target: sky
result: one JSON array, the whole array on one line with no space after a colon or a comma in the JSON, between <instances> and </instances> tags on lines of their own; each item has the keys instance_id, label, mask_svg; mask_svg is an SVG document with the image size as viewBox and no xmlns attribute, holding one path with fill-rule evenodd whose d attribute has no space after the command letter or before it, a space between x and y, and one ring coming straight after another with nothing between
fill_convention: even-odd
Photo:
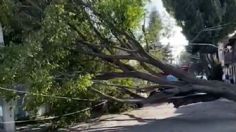
<instances>
[{"instance_id":1,"label":"sky","mask_svg":"<svg viewBox=\"0 0 236 132\"><path fill-rule=\"evenodd\" d=\"M171 34L172 35L168 38L164 36L163 35L160 39L160 42L163 44L168 44L168 43L173 47L172 49L172 53L175 59L177 60L179 55L180 55L181 51L184 51L185 49L185 45L189 44L182 32L182 28L178 26L177 25L175 19L167 13L167 12L163 5L162 0L151 0L151 2L147 7L148 11L149 11L154 8L157 10L160 15L162 21L164 25L162 26L168 26L170 30Z\"/></svg>"}]
</instances>

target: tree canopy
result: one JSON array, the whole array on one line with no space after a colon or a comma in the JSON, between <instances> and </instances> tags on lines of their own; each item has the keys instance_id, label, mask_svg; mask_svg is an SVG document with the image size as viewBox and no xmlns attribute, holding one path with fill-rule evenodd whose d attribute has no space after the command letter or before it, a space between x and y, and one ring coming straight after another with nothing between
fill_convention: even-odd
<instances>
[{"instance_id":1,"label":"tree canopy","mask_svg":"<svg viewBox=\"0 0 236 132\"><path fill-rule=\"evenodd\" d=\"M10 1L1 0L1 5L0 22L3 27L5 47L1 49L1 87L13 88L21 84L28 92L56 96L64 96L72 98L80 98L89 100L87 101L79 101L58 99L41 96L26 95L25 100L27 110L33 111L42 104L49 104L52 114L58 115L90 106L97 102L103 100L87 89L92 86L92 80L93 76L101 72L108 71L115 71L115 67L110 64L112 60L107 59L105 63L96 57L84 54L91 51L85 46L82 47L78 44L81 40L81 44L87 41L94 43L92 46L101 46L98 51L103 51L110 54L118 53L120 50L113 48L119 45L118 39L124 40L120 37L114 35L112 29L109 25L105 24L84 5L78 1L68 0L64 1L42 0L26 0L22 1L8 0ZM125 1L115 0L106 0L104 1L87 1L87 4L92 6L99 14L103 14L104 20L109 20L116 25L117 28L127 31L130 30L138 30L140 23L144 16L146 2L141 0ZM113 83L132 85L130 78L123 81L117 80ZM13 97L12 93L6 92L2 92L2 96ZM127 62L121 62L117 61L116 64L125 67ZM107 92L121 96L115 89ZM93 86L99 88L104 88L100 90L106 91L106 86Z\"/></svg>"},{"instance_id":2,"label":"tree canopy","mask_svg":"<svg viewBox=\"0 0 236 132\"><path fill-rule=\"evenodd\" d=\"M128 33L132 33L132 37L141 38L140 42L145 45L143 34L137 33L141 31L141 23L146 13L145 8L147 1L143 0L135 0L127 1L115 0L93 1L89 0L85 2L81 1L67 0L56 1L50 0L23 0L25 1L11 0L8 1L0 0L1 5L0 22L3 28L4 35L5 47L1 48L1 62L0 67L2 68L0 76L0 83L2 88L20 89L16 87L23 87L23 89L32 94L25 94L26 111L33 112L41 105L47 104L50 108L50 115L59 115L91 106L105 99L99 96L90 87L97 88L100 92L119 97L125 97L129 94L123 94L113 86L108 86L94 83L94 78L99 74L106 72L128 70L133 70L137 68L143 71L149 67L143 63L141 67L137 63L129 65L132 62L125 60L119 60L119 56L114 60L105 55L119 54L121 58L131 51L125 49L131 46L124 44L129 41L124 34L120 34L117 30ZM161 24L157 14L151 14L152 18L146 36L152 36L152 38L147 37L146 40L154 44L157 40L159 31L161 30ZM123 85L127 87L134 85L134 79L127 78L122 80L120 79L111 80L112 84ZM118 104L111 102L111 110L122 110L123 103ZM10 99L16 95L8 91L2 90L1 95ZM74 119L82 120L86 117L90 116L90 111L86 111ZM155 51L157 59L165 56L159 51ZM73 98L77 100L53 98L58 96ZM51 95L51 97L43 96L39 95ZM154 29L153 26L159 27Z\"/></svg>"},{"instance_id":3,"label":"tree canopy","mask_svg":"<svg viewBox=\"0 0 236 132\"><path fill-rule=\"evenodd\" d=\"M208 43L212 44L217 45L218 41L222 39L234 31L236 26L235 21L234 13L236 10L236 0L211 0L207 1L203 0L162 0L168 12L173 15L176 19L179 25L183 28L183 32L187 38L191 43ZM198 51L207 53L216 52L215 48L210 47L206 48L206 46L193 45L189 44L189 50L194 53Z\"/></svg>"},{"instance_id":4,"label":"tree canopy","mask_svg":"<svg viewBox=\"0 0 236 132\"><path fill-rule=\"evenodd\" d=\"M160 32L156 28L161 29L159 21L151 12L151 19L149 27L142 29L141 21L145 15L145 0L105 0L101 1L97 0L46 0L42 1L36 0L26 0L22 1L10 0L9 1L1 0L1 5L6 14L0 12L1 22L6 40L5 47L0 49L0 69L0 83L2 88L15 89L22 87L27 91L25 99L26 105L26 109L31 112L41 105L46 104L50 106L50 115L56 116L76 110L94 106L95 104L108 99L109 103L120 110L124 105L131 104L140 104L164 102L175 102L177 98L183 94L205 93L205 95L198 95L205 100L210 100L222 97L236 101L236 93L235 86L216 81L206 81L197 79L190 74L181 70L176 69L161 57L148 51L148 43L154 45L158 38L154 37ZM60 118L61 123L69 123L82 120L90 116L93 113L89 110L69 118ZM155 95L149 98L137 94L135 90L149 92L150 89L159 91ZM176 82L168 81L162 73L171 74L180 80ZM2 90L1 95L10 98L16 98L17 93L11 93ZM167 45L167 48L160 49L157 53L169 55L169 49ZM200 100L194 97L194 102ZM188 104L193 101L187 101ZM54 97L61 97L60 99Z\"/></svg>"}]
</instances>

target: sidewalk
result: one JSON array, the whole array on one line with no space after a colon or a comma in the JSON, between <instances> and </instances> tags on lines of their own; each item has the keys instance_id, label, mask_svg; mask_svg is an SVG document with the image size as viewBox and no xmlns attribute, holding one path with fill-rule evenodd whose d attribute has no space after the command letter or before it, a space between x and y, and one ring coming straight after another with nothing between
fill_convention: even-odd
<instances>
[{"instance_id":1,"label":"sidewalk","mask_svg":"<svg viewBox=\"0 0 236 132\"><path fill-rule=\"evenodd\" d=\"M218 100L211 102L203 103L199 103L181 107L178 109L173 108L172 104L167 104L147 106L138 110L127 112L120 114L108 115L102 116L99 120L89 123L82 123L78 125L71 128L71 131L94 132L115 132L119 131L138 132L236 132L236 103L224 100Z\"/></svg>"}]
</instances>

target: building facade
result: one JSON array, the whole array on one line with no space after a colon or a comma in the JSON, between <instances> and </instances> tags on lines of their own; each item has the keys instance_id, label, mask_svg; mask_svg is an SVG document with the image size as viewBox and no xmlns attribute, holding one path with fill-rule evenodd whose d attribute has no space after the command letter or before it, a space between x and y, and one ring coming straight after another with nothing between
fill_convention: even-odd
<instances>
[{"instance_id":1,"label":"building facade","mask_svg":"<svg viewBox=\"0 0 236 132\"><path fill-rule=\"evenodd\" d=\"M223 70L223 74L222 78L225 82L233 84L236 84L236 35L235 35L231 37L227 39L226 39L218 44L218 52L219 60L221 64Z\"/></svg>"}]
</instances>

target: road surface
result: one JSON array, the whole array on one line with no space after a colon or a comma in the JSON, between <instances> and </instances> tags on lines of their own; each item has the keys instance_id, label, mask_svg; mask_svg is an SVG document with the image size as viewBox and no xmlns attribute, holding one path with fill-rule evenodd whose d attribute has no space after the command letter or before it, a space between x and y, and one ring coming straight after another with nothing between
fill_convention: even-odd
<instances>
[{"instance_id":1,"label":"road surface","mask_svg":"<svg viewBox=\"0 0 236 132\"><path fill-rule=\"evenodd\" d=\"M140 109L127 112L121 114L107 115L101 117L97 120L89 123L82 123L76 126L72 127L71 131L92 132L236 132L236 103L221 99L216 101L204 103L198 103L186 106L181 107L177 109L173 108L173 105L169 104L155 105L147 106Z\"/></svg>"}]
</instances>

